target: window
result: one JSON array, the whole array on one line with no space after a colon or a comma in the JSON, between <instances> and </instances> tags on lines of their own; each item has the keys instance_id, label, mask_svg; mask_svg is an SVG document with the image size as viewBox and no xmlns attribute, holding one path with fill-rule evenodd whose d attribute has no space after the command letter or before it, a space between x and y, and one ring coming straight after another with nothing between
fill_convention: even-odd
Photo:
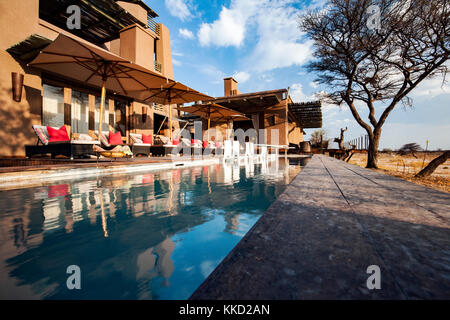
<instances>
[{"instance_id":1,"label":"window","mask_svg":"<svg viewBox=\"0 0 450 320\"><path fill-rule=\"evenodd\" d=\"M105 131L109 131L109 112L108 99L105 99L105 102L103 110L102 129L100 130ZM95 126L94 128L95 132L98 132L99 120L100 107L101 101L100 97L96 96L95 99Z\"/></svg>"},{"instance_id":2,"label":"window","mask_svg":"<svg viewBox=\"0 0 450 320\"><path fill-rule=\"evenodd\" d=\"M72 90L72 98L71 117L72 119L71 124L73 133L88 133L89 129L88 124L89 126L89 94L80 92Z\"/></svg>"},{"instance_id":3,"label":"window","mask_svg":"<svg viewBox=\"0 0 450 320\"><path fill-rule=\"evenodd\" d=\"M45 126L60 127L64 125L64 89L60 87L50 86L52 85L43 84L43 111L42 124Z\"/></svg>"},{"instance_id":4,"label":"window","mask_svg":"<svg viewBox=\"0 0 450 320\"><path fill-rule=\"evenodd\" d=\"M115 132L120 131L122 136L126 136L126 103L122 101L115 100L114 103L115 114L114 117L114 129L117 131Z\"/></svg>"}]
</instances>

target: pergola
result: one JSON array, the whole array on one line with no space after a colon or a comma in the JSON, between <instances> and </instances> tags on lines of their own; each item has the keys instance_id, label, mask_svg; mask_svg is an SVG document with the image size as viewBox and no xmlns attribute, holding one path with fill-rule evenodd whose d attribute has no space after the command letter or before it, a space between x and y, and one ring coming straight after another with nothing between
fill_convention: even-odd
<instances>
[{"instance_id":1,"label":"pergola","mask_svg":"<svg viewBox=\"0 0 450 320\"><path fill-rule=\"evenodd\" d=\"M310 102L294 103L290 103L288 106L289 113L303 129L308 128L322 128L322 118L321 101L312 101Z\"/></svg>"},{"instance_id":2,"label":"pergola","mask_svg":"<svg viewBox=\"0 0 450 320\"><path fill-rule=\"evenodd\" d=\"M250 114L254 113L263 112L278 104L283 100L287 99L287 95L288 91L285 89L278 89L280 90L275 90L236 95L232 96L215 98L212 102L218 104L227 108L235 110L240 112L244 114Z\"/></svg>"},{"instance_id":3,"label":"pergola","mask_svg":"<svg viewBox=\"0 0 450 320\"><path fill-rule=\"evenodd\" d=\"M69 30L74 34L86 40L96 44L101 44L119 38L121 29L134 24L146 27L147 25L139 20L120 6L114 0L58 0L60 1L41 0L39 3L39 17L65 30L67 29L66 23L69 16L72 15L66 12L68 6L73 5L79 6L81 10L81 29ZM146 9L149 17L158 17L156 13L141 1L135 0L123 0L123 1L135 3L140 5Z\"/></svg>"}]
</instances>

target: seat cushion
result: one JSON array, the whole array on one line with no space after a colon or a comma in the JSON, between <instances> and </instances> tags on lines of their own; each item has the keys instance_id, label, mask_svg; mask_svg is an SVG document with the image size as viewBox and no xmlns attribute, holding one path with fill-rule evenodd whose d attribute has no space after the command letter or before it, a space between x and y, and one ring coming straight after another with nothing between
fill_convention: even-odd
<instances>
[{"instance_id":1,"label":"seat cushion","mask_svg":"<svg viewBox=\"0 0 450 320\"><path fill-rule=\"evenodd\" d=\"M109 131L109 144L112 145L122 145L123 143L122 139L121 132L119 131L115 133L114 133L111 131Z\"/></svg>"},{"instance_id":2,"label":"seat cushion","mask_svg":"<svg viewBox=\"0 0 450 320\"><path fill-rule=\"evenodd\" d=\"M153 143L153 138L152 134L146 135L147 134L142 134L142 143L147 144L148 144L152 145Z\"/></svg>"},{"instance_id":3,"label":"seat cushion","mask_svg":"<svg viewBox=\"0 0 450 320\"><path fill-rule=\"evenodd\" d=\"M32 127L39 140L40 140L43 145L47 145L49 141L48 134L46 127L47 126L33 125Z\"/></svg>"},{"instance_id":4,"label":"seat cushion","mask_svg":"<svg viewBox=\"0 0 450 320\"><path fill-rule=\"evenodd\" d=\"M48 143L54 142L65 141L70 141L70 139L68 135L66 127L63 125L60 129L56 129L52 127L48 126L47 127L46 126L49 137Z\"/></svg>"},{"instance_id":5,"label":"seat cushion","mask_svg":"<svg viewBox=\"0 0 450 320\"><path fill-rule=\"evenodd\" d=\"M141 144L143 143L142 138L142 134L140 134L130 133L130 137L134 145L135 144Z\"/></svg>"}]
</instances>

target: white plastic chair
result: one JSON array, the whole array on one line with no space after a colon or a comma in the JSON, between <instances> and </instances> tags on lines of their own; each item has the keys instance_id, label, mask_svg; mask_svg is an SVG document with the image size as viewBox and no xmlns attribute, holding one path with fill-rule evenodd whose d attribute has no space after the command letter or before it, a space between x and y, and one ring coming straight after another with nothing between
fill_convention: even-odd
<instances>
[{"instance_id":1,"label":"white plastic chair","mask_svg":"<svg viewBox=\"0 0 450 320\"><path fill-rule=\"evenodd\" d=\"M261 146L260 149L260 153L259 153L261 160L266 159L267 157L267 146Z\"/></svg>"},{"instance_id":2,"label":"white plastic chair","mask_svg":"<svg viewBox=\"0 0 450 320\"><path fill-rule=\"evenodd\" d=\"M251 143L250 142L246 142L245 145L245 156L247 157L251 157L252 155L251 147Z\"/></svg>"},{"instance_id":3,"label":"white plastic chair","mask_svg":"<svg viewBox=\"0 0 450 320\"><path fill-rule=\"evenodd\" d=\"M233 141L233 157L235 157L239 158L240 156L240 145L239 141Z\"/></svg>"},{"instance_id":4,"label":"white plastic chair","mask_svg":"<svg viewBox=\"0 0 450 320\"><path fill-rule=\"evenodd\" d=\"M224 143L224 160L232 157L233 155L233 150L232 141L230 140L225 140Z\"/></svg>"}]
</instances>

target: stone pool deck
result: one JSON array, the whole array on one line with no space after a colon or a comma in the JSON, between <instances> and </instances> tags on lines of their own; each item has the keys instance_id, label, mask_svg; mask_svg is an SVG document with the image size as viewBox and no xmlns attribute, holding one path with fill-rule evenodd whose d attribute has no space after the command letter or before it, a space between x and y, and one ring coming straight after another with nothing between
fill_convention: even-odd
<instances>
[{"instance_id":1,"label":"stone pool deck","mask_svg":"<svg viewBox=\"0 0 450 320\"><path fill-rule=\"evenodd\" d=\"M320 155L315 155L307 165L232 251L194 293L190 299L450 299L450 195L445 193ZM368 290L366 283L368 278L367 266L378 265L381 272L381 289Z\"/></svg>"}]
</instances>

